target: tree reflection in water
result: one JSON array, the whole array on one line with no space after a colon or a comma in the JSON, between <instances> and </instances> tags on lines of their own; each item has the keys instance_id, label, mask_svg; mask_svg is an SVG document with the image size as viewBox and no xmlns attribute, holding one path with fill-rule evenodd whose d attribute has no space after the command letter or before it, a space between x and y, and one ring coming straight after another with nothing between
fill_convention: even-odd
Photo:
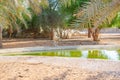
<instances>
[{"instance_id":1,"label":"tree reflection in water","mask_svg":"<svg viewBox=\"0 0 120 80\"><path fill-rule=\"evenodd\" d=\"M89 50L88 53L88 57L86 58L90 58L103 59L108 59L108 58L104 53L103 55L102 51L98 50Z\"/></svg>"}]
</instances>

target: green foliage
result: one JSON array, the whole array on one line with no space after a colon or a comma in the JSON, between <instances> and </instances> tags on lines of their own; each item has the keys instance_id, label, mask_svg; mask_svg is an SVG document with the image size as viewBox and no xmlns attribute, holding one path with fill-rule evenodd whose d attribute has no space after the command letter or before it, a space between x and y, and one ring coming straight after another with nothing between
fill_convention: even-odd
<instances>
[{"instance_id":1,"label":"green foliage","mask_svg":"<svg viewBox=\"0 0 120 80\"><path fill-rule=\"evenodd\" d=\"M71 0L71 5L67 5L65 8L63 5L61 10L66 13L71 14L69 13L74 14L79 8L80 10L80 6L81 7L87 2L91 0L74 0L76 1Z\"/></svg>"},{"instance_id":2,"label":"green foliage","mask_svg":"<svg viewBox=\"0 0 120 80\"><path fill-rule=\"evenodd\" d=\"M31 16L28 10L26 9L24 3L23 5L23 0L15 1L16 0L11 0L7 1L9 0L5 1L7 0L2 0L0 3L0 9L1 7L0 14L1 12L0 19L0 23L2 26L3 27L10 27L8 26L14 27L18 27L19 26L18 23L23 23L26 27L27 25L25 19L24 20L23 15L29 17L30 19Z\"/></svg>"},{"instance_id":3,"label":"green foliage","mask_svg":"<svg viewBox=\"0 0 120 80\"><path fill-rule=\"evenodd\" d=\"M76 20L76 16L74 16L75 13L80 9L81 9L82 6L86 4L86 2L89 2L91 0L74 0L76 1L72 0L71 1L71 5L67 5L65 8L65 6L61 6L61 10L60 8L61 14L65 14L62 16L64 17L64 21L66 25L67 26L72 27L70 25L72 21L73 23L73 20Z\"/></svg>"},{"instance_id":4,"label":"green foliage","mask_svg":"<svg viewBox=\"0 0 120 80\"><path fill-rule=\"evenodd\" d=\"M6 27L6 28L9 27L16 27L14 28L18 27L22 27L20 26L24 27L23 26L27 28L28 26L28 21L29 23L31 19L34 14L40 14L41 12L41 7L45 7L44 8L48 6L48 4L47 0L41 0L43 1L37 0L1 0L0 3L0 24L3 28Z\"/></svg>"},{"instance_id":5,"label":"green foliage","mask_svg":"<svg viewBox=\"0 0 120 80\"><path fill-rule=\"evenodd\" d=\"M94 27L105 27L110 26L111 19L112 20L115 16L113 15L117 13L120 8L118 0L1 0L0 5L0 25L7 28L10 27L14 28L18 27L35 28L41 28L44 30L50 31L52 27L53 28L59 28L63 29L70 28L77 28ZM113 24L117 26L120 26L119 19L117 18L116 17L114 21L113 19ZM71 23L71 27L70 25Z\"/></svg>"},{"instance_id":6,"label":"green foliage","mask_svg":"<svg viewBox=\"0 0 120 80\"><path fill-rule=\"evenodd\" d=\"M114 19L113 19L111 23L111 27L116 27L120 28L120 12L118 12L118 13Z\"/></svg>"},{"instance_id":7,"label":"green foliage","mask_svg":"<svg viewBox=\"0 0 120 80\"><path fill-rule=\"evenodd\" d=\"M92 27L93 24L94 29L95 28L96 28L100 26L108 26L109 28L109 25L112 20L115 16L115 14L119 11L120 7L120 5L119 0L92 0L91 2L87 2L85 6L84 4L81 9L77 12L75 16L77 17L77 19L73 21L74 22L70 25L73 26L80 28L85 28ZM92 24L91 23L92 21Z\"/></svg>"},{"instance_id":8,"label":"green foliage","mask_svg":"<svg viewBox=\"0 0 120 80\"><path fill-rule=\"evenodd\" d=\"M47 27L52 28L53 27L54 28L60 25L61 21L61 17L57 11L49 9L44 9L41 14L37 16L39 19L39 23L41 27Z\"/></svg>"},{"instance_id":9,"label":"green foliage","mask_svg":"<svg viewBox=\"0 0 120 80\"><path fill-rule=\"evenodd\" d=\"M32 17L32 19L29 23L31 24L29 26L33 28L40 28L44 31L46 32L50 32L51 30L51 28L56 28L62 24L61 16L58 10L56 10L58 4L56 4L56 0L55 1L53 0L48 0L47 4L48 2L48 5L46 7L42 6L38 6L41 7L42 11L41 13L37 14L33 13L35 12L31 10L33 9L29 8L33 14Z\"/></svg>"}]
</instances>

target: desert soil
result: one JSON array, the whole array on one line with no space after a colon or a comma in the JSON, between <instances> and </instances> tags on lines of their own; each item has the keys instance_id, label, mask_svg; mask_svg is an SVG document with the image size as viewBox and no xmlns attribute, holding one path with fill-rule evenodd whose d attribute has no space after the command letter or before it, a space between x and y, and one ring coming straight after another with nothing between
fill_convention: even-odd
<instances>
[{"instance_id":1,"label":"desert soil","mask_svg":"<svg viewBox=\"0 0 120 80\"><path fill-rule=\"evenodd\" d=\"M3 48L12 48L27 47L42 46L55 46L57 44L59 46L65 46L80 45L119 45L120 43L120 34L101 34L100 37L100 41L96 42L97 41L92 41L92 40L91 38L87 38L87 36L74 36L70 39L63 39L56 42L55 42L51 40L36 39L3 39Z\"/></svg>"},{"instance_id":2,"label":"desert soil","mask_svg":"<svg viewBox=\"0 0 120 80\"><path fill-rule=\"evenodd\" d=\"M15 62L17 63L10 62L12 63L5 62L7 63L0 62L0 80L120 80L120 72L118 71L96 71L94 72L85 70L77 69L77 68L75 69L67 67L61 67L48 65L42 64L35 64L25 63L21 63Z\"/></svg>"},{"instance_id":3,"label":"desert soil","mask_svg":"<svg viewBox=\"0 0 120 80\"><path fill-rule=\"evenodd\" d=\"M120 80L120 70L119 65L120 67L120 62L109 61L93 60L86 60L74 59L62 58L40 57L19 57L15 58L11 57L4 57L4 59L0 57L0 80Z\"/></svg>"}]
</instances>

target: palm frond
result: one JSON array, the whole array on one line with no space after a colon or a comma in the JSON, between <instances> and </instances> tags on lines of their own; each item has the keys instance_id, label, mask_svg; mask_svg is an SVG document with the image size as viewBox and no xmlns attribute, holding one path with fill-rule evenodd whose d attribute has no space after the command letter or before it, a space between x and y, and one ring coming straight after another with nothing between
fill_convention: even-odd
<instances>
[{"instance_id":1,"label":"palm frond","mask_svg":"<svg viewBox=\"0 0 120 80\"><path fill-rule=\"evenodd\" d=\"M86 2L87 5L84 6L83 4L82 8L74 15L78 18L77 19L79 18L80 21L77 20L77 21L72 24L72 26L74 26L73 24L77 25L75 24L77 23L78 25L78 22L82 21L84 22L82 22L79 24L85 27L88 27L88 23L90 28L93 24L95 28L100 26L102 23L106 22L107 19L109 23L110 21L111 23L112 19L117 15L115 15L120 9L120 1L118 0L91 0L91 2ZM82 20L86 20L84 21ZM92 25L91 23L92 21Z\"/></svg>"}]
</instances>

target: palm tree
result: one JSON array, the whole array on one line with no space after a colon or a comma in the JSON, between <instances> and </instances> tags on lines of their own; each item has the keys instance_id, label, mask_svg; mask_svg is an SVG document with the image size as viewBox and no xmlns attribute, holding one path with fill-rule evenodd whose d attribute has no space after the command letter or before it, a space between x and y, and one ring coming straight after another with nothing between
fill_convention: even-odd
<instances>
[{"instance_id":1,"label":"palm tree","mask_svg":"<svg viewBox=\"0 0 120 80\"><path fill-rule=\"evenodd\" d=\"M32 21L32 27L33 25L35 29L35 25L36 27L40 27L44 30L42 31L49 32L51 34L50 37L50 39L53 39L54 32L53 31L57 29L58 31L59 29L58 33L59 32L63 31L62 32L66 29L71 27L69 26L70 22L75 18L73 15L76 10L85 2L90 1L88 0L48 0L48 6L44 8L40 7L42 8L42 12L40 14L36 15L34 15L34 21Z\"/></svg>"},{"instance_id":2,"label":"palm tree","mask_svg":"<svg viewBox=\"0 0 120 80\"><path fill-rule=\"evenodd\" d=\"M26 22L25 17L29 18L30 19L31 19L31 15L34 15L30 13L32 12L27 8L31 8L34 13L35 15L36 13L36 15L41 13L42 11L42 9L40 8L47 7L51 4L49 4L50 0L2 0L0 2L0 9L1 7L0 12L0 34L1 32L0 39L0 46L2 46L2 28L9 28L9 32L12 33L13 28L21 27L20 26L20 24L24 24L25 27L28 27ZM51 8L57 9L55 8L59 6L56 5L59 3L63 5L68 5L68 4L70 5L71 3L68 3L72 0L51 0L52 1L54 2L55 1L55 6L54 4ZM52 12L53 15L54 12L56 11ZM51 13L49 14L50 16L51 14Z\"/></svg>"},{"instance_id":3,"label":"palm tree","mask_svg":"<svg viewBox=\"0 0 120 80\"><path fill-rule=\"evenodd\" d=\"M2 45L2 40L1 42L2 38L2 28L9 28L10 35L12 33L12 29L15 28L15 29L18 28L19 24L18 26L18 22L21 23L22 23L26 26L27 26L26 22L23 17L23 14L29 17L30 19L30 13L29 12L23 3L25 1L21 0L1 0L0 5L0 9L1 7L0 12L0 31L1 29L0 34L1 32L0 38L1 36L0 41L0 46L1 44L0 48Z\"/></svg>"},{"instance_id":4,"label":"palm tree","mask_svg":"<svg viewBox=\"0 0 120 80\"><path fill-rule=\"evenodd\" d=\"M40 13L41 12L39 8L41 8L37 5L39 5L40 2L41 4L40 0L1 0L0 3L0 35L1 33L0 38L0 48L2 45L2 28L9 28L9 32L11 33L13 32L12 30L17 28L20 27L20 24L24 24L25 27L28 27L26 22L25 17L28 17L26 18L31 19L31 13L28 8L31 7L36 14Z\"/></svg>"},{"instance_id":5,"label":"palm tree","mask_svg":"<svg viewBox=\"0 0 120 80\"><path fill-rule=\"evenodd\" d=\"M98 38L101 25L106 22L106 21L110 23L112 20L116 15L115 15L120 9L120 1L118 0L91 0L91 2L87 2L87 5L83 6L83 8L78 11L75 15L77 18L72 25L72 26L76 26L80 28L85 28L83 27L89 28L88 30L89 36L89 38L91 33L92 36L94 41L98 41Z\"/></svg>"}]
</instances>

